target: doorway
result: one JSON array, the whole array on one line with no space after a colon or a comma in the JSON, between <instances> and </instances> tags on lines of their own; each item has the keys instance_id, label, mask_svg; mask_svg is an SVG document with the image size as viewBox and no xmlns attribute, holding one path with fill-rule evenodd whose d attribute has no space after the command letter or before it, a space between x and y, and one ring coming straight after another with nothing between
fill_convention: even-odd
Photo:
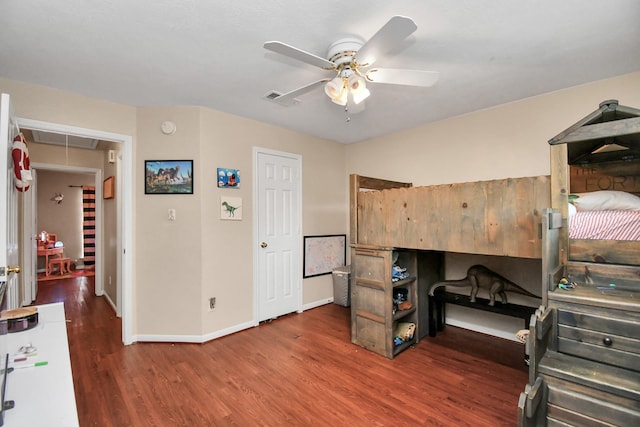
<instances>
[{"instance_id":1,"label":"doorway","mask_svg":"<svg viewBox=\"0 0 640 427\"><path fill-rule=\"evenodd\" d=\"M55 133L113 142L121 144L121 158L118 172L120 179L116 180L119 197L117 209L118 221L117 244L118 297L117 310L122 315L122 341L126 346L134 342L132 330L132 286L133 280L132 263L133 253L132 249L133 223L133 141L132 136L101 131L34 120L17 118L19 128ZM96 197L98 201L102 200L102 173L96 173ZM96 269L96 287L98 287L98 281L102 280L101 272ZM34 163L34 167L40 166ZM101 211L98 206L97 211Z\"/></svg>"},{"instance_id":2,"label":"doorway","mask_svg":"<svg viewBox=\"0 0 640 427\"><path fill-rule=\"evenodd\" d=\"M36 299L39 280L56 278L56 275L39 277L37 249L34 237L44 231L55 234L61 243L63 253L75 267L82 268L84 261L84 235L83 185L99 186L102 181L102 170L94 168L49 164L33 163L31 168L33 179L30 192L23 197L23 243L21 247L23 251L23 278L25 285L22 304L27 305ZM95 293L98 297L105 294L102 272L108 271L103 261L107 255L113 258L114 254L107 254L103 250L103 245L96 245L96 264L92 268L92 276L95 272ZM95 230L98 237L104 235L105 231L100 200L96 200L98 204L95 210ZM115 233L110 234L116 239ZM105 235L107 241L110 235Z\"/></svg>"},{"instance_id":3,"label":"doorway","mask_svg":"<svg viewBox=\"0 0 640 427\"><path fill-rule=\"evenodd\" d=\"M254 148L254 203L256 207L254 216L255 244L254 257L255 263L254 270L255 318L259 322L301 310L302 302L301 277L301 232L302 228L301 211L301 156L293 154L257 148Z\"/></svg>"}]
</instances>

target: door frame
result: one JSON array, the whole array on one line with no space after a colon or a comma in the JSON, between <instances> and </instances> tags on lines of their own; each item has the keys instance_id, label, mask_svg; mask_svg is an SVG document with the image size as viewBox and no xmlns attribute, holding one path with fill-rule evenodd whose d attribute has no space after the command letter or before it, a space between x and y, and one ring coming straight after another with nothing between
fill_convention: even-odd
<instances>
[{"instance_id":1,"label":"door frame","mask_svg":"<svg viewBox=\"0 0 640 427\"><path fill-rule=\"evenodd\" d=\"M122 175L119 180L123 184L120 191L122 202L118 211L118 222L122 224L118 229L117 241L121 243L117 259L118 269L117 275L122 278L118 282L118 299L122 306L118 307L122 318L122 340L125 345L134 343L133 330L133 236L133 209L134 205L133 194L133 136L54 123L17 117L17 121L20 128L26 128L41 131L59 133L93 139L115 142L121 144L122 166ZM96 196L102 193L102 185L101 180L96 186ZM98 200L101 202L101 195Z\"/></svg>"},{"instance_id":2,"label":"door frame","mask_svg":"<svg viewBox=\"0 0 640 427\"><path fill-rule=\"evenodd\" d=\"M37 293L37 247L35 231L35 219L37 215L33 209L36 203L37 195L36 182L37 184L37 171L32 168L32 181L29 190L23 194L22 209L22 231L20 249L22 256L22 260L23 268L21 272L23 283L23 288L21 306L29 305L35 300Z\"/></svg>"},{"instance_id":3,"label":"door frame","mask_svg":"<svg viewBox=\"0 0 640 427\"><path fill-rule=\"evenodd\" d=\"M253 279L254 309L253 318L256 325L259 323L259 287L260 281L258 276L259 266L259 258L260 240L259 231L260 215L263 213L257 210L260 208L258 191L259 187L258 158L260 154L264 154L291 158L295 160L297 164L299 176L298 183L298 216L297 220L299 229L298 232L298 246L295 251L295 256L294 263L300 267L302 264L302 241L303 237L302 208L303 187L302 176L302 155L258 147L253 146L253 204L254 208L253 223ZM303 283L302 276L300 274L298 284L298 302L297 313L302 312L303 302Z\"/></svg>"}]
</instances>

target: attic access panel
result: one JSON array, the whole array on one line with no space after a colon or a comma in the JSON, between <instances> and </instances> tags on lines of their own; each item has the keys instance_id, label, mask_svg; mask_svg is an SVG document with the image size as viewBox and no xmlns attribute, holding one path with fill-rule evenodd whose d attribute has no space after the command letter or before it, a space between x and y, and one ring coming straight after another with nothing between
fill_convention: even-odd
<instances>
[{"instance_id":1,"label":"attic access panel","mask_svg":"<svg viewBox=\"0 0 640 427\"><path fill-rule=\"evenodd\" d=\"M640 161L640 109L632 108L619 105L617 100L608 100L601 103L598 109L548 141L550 145L567 144L568 158L568 164L583 166L605 162L620 161Z\"/></svg>"}]
</instances>

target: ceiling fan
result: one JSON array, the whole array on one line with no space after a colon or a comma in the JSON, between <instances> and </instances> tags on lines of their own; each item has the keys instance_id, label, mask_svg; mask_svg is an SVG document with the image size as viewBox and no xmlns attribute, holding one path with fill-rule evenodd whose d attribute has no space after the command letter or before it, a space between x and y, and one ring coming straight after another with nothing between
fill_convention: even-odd
<instances>
[{"instance_id":1,"label":"ceiling fan","mask_svg":"<svg viewBox=\"0 0 640 427\"><path fill-rule=\"evenodd\" d=\"M264 42L264 48L335 73L334 77L322 79L270 99L286 105L294 103L295 98L320 86L324 86L324 92L335 103L346 107L348 103L359 104L371 94L366 83L379 83L426 87L432 86L438 79L439 73L434 71L382 68L371 68L376 60L418 29L412 18L401 16L394 16L384 25L366 42L358 37L351 37L339 39L330 45L326 59L278 41Z\"/></svg>"}]
</instances>

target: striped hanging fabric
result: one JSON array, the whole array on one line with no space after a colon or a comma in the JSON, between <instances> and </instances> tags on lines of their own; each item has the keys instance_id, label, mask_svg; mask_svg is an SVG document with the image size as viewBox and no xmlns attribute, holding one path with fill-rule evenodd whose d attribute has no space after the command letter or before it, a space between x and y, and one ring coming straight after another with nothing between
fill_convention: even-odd
<instances>
[{"instance_id":1,"label":"striped hanging fabric","mask_svg":"<svg viewBox=\"0 0 640 427\"><path fill-rule=\"evenodd\" d=\"M95 202L95 186L91 186L83 185L83 232L84 262L85 268L91 269L95 267L95 246L96 238L95 231L96 219L95 215L96 211Z\"/></svg>"}]
</instances>

